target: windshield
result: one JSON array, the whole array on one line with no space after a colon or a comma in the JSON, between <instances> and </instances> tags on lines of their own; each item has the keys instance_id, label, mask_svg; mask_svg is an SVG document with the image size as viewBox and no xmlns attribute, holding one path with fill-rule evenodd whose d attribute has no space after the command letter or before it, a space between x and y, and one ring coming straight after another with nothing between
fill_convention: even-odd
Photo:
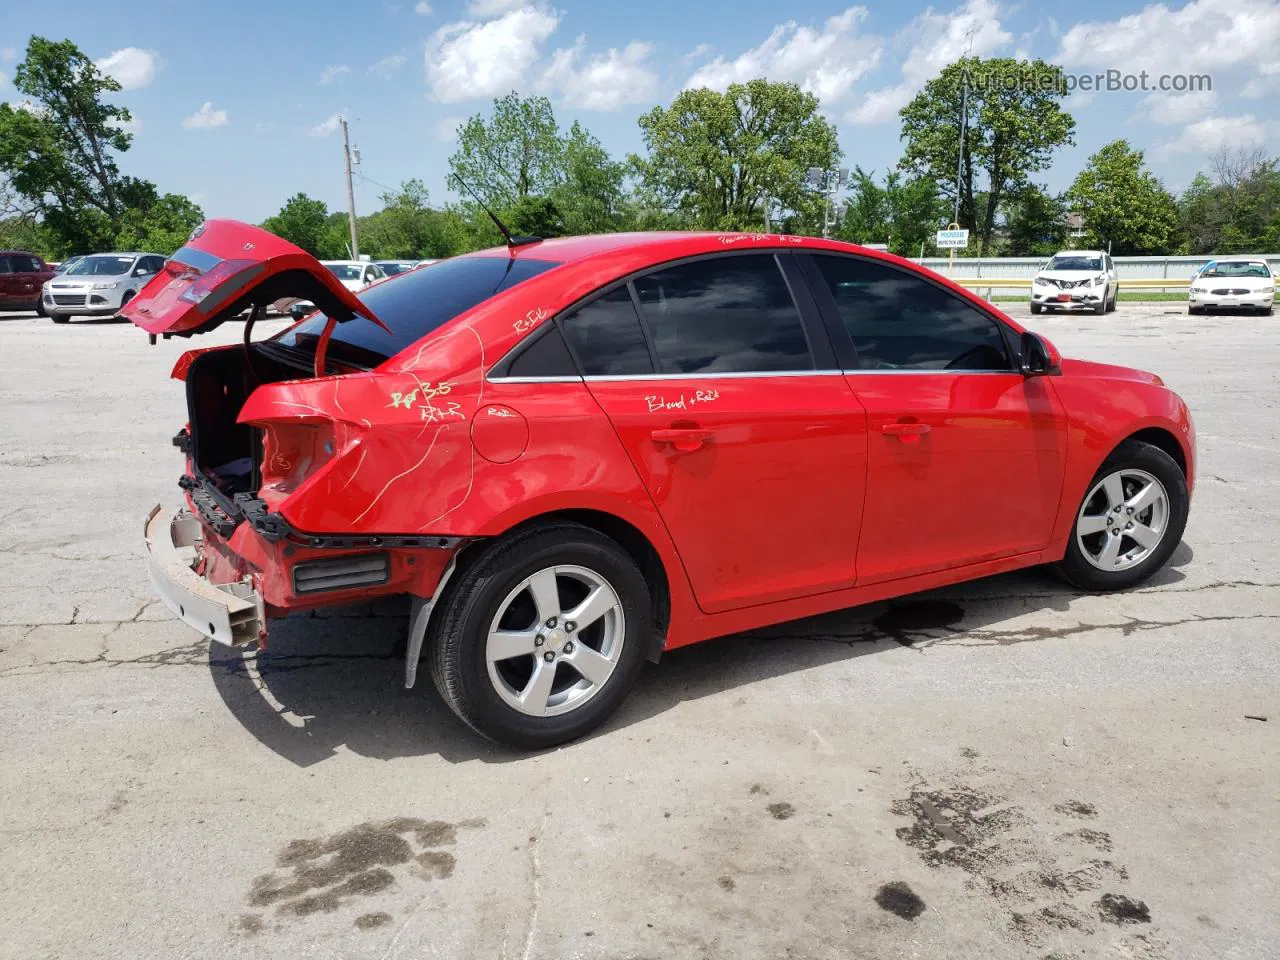
<instances>
[{"instance_id":1,"label":"windshield","mask_svg":"<svg viewBox=\"0 0 1280 960\"><path fill-rule=\"evenodd\" d=\"M1100 259L1080 256L1055 256L1050 261L1046 269L1054 271L1102 271L1102 263Z\"/></svg>"},{"instance_id":2,"label":"windshield","mask_svg":"<svg viewBox=\"0 0 1280 960\"><path fill-rule=\"evenodd\" d=\"M495 295L559 265L557 262L510 257L462 257L439 262L427 270L408 271L393 282L374 285L358 295L390 330L390 334L360 317L336 325L329 343L328 356L363 366L373 366L390 358L451 319ZM312 352L327 319L319 311L275 338L273 342Z\"/></svg>"},{"instance_id":3,"label":"windshield","mask_svg":"<svg viewBox=\"0 0 1280 960\"><path fill-rule=\"evenodd\" d=\"M326 268L340 280L345 281L356 281L360 280L363 267L349 264L325 264Z\"/></svg>"},{"instance_id":4,"label":"windshield","mask_svg":"<svg viewBox=\"0 0 1280 960\"><path fill-rule=\"evenodd\" d=\"M1265 278L1271 275L1266 265L1260 262L1236 262L1234 263L1215 263L1207 266L1201 276L1221 278L1232 277L1250 277Z\"/></svg>"},{"instance_id":5,"label":"windshield","mask_svg":"<svg viewBox=\"0 0 1280 960\"><path fill-rule=\"evenodd\" d=\"M105 255L87 256L73 265L65 273L69 276L115 276L122 275L128 271L136 258Z\"/></svg>"},{"instance_id":6,"label":"windshield","mask_svg":"<svg viewBox=\"0 0 1280 960\"><path fill-rule=\"evenodd\" d=\"M387 276L394 276L409 271L415 265L409 262L379 261L377 264L384 272Z\"/></svg>"}]
</instances>

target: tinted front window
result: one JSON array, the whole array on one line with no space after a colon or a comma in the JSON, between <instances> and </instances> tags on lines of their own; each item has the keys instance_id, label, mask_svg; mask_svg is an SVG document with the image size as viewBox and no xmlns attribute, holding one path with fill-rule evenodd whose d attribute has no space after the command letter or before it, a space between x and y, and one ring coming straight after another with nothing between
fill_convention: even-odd
<instances>
[{"instance_id":1,"label":"tinted front window","mask_svg":"<svg viewBox=\"0 0 1280 960\"><path fill-rule=\"evenodd\" d=\"M396 283L381 284L360 292L357 296L391 329L389 333L360 317L335 325L328 353L336 359L345 359L364 365L375 364L389 358L453 318L497 294L559 265L554 262L524 258L494 257L460 257L438 263L426 270L413 271L398 278ZM278 337L278 342L311 351L327 320L322 313L316 313Z\"/></svg>"},{"instance_id":2,"label":"tinted front window","mask_svg":"<svg viewBox=\"0 0 1280 960\"><path fill-rule=\"evenodd\" d=\"M907 272L877 263L851 258L818 255L814 258L830 289L842 321L853 342L862 369L896 369L1011 370L1003 338L994 320L949 292Z\"/></svg>"},{"instance_id":3,"label":"tinted front window","mask_svg":"<svg viewBox=\"0 0 1280 960\"><path fill-rule=\"evenodd\" d=\"M776 260L769 254L710 258L665 268L636 279L634 283L653 342L661 373L775 372L813 369L813 365L800 316Z\"/></svg>"},{"instance_id":4,"label":"tinted front window","mask_svg":"<svg viewBox=\"0 0 1280 960\"><path fill-rule=\"evenodd\" d=\"M130 257L102 256L88 256L76 263L67 271L67 275L84 276L113 276L125 274L134 263L134 258Z\"/></svg>"},{"instance_id":5,"label":"tinted front window","mask_svg":"<svg viewBox=\"0 0 1280 960\"><path fill-rule=\"evenodd\" d=\"M564 329L586 376L651 374L653 370L650 354L628 288L622 286L582 307L564 319Z\"/></svg>"}]
</instances>

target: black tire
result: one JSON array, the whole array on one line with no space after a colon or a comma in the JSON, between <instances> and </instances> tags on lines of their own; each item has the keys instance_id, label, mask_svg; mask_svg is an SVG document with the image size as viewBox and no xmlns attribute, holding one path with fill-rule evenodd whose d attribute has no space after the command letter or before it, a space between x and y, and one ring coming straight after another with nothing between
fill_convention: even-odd
<instances>
[{"instance_id":1,"label":"black tire","mask_svg":"<svg viewBox=\"0 0 1280 960\"><path fill-rule=\"evenodd\" d=\"M1104 291L1104 299L1093 307L1092 312L1096 315L1101 315L1107 312L1107 303Z\"/></svg>"},{"instance_id":2,"label":"black tire","mask_svg":"<svg viewBox=\"0 0 1280 960\"><path fill-rule=\"evenodd\" d=\"M41 298L37 300L36 307L36 313L38 317L46 317L47 313L43 305L43 299Z\"/></svg>"},{"instance_id":3,"label":"black tire","mask_svg":"<svg viewBox=\"0 0 1280 960\"><path fill-rule=\"evenodd\" d=\"M61 324L65 324L69 322L71 318L71 315L59 314L51 314L50 318L54 323Z\"/></svg>"},{"instance_id":4,"label":"black tire","mask_svg":"<svg viewBox=\"0 0 1280 960\"><path fill-rule=\"evenodd\" d=\"M1177 463L1168 453L1148 443L1128 439L1107 457L1090 482L1086 496L1102 478L1120 469L1140 469L1154 476L1165 489L1169 502L1169 515L1163 537L1152 553L1135 566L1119 571L1105 571L1095 566L1085 557L1076 534L1076 522L1074 518L1065 556L1055 568L1068 583L1082 590L1100 592L1128 589L1146 580L1164 566L1181 541L1189 511L1189 497L1183 472ZM1075 507L1077 517L1084 506L1082 502Z\"/></svg>"},{"instance_id":5,"label":"black tire","mask_svg":"<svg viewBox=\"0 0 1280 960\"><path fill-rule=\"evenodd\" d=\"M1033 314L1040 314L1043 308L1040 304L1033 302L1030 305L1030 312Z\"/></svg>"},{"instance_id":6,"label":"black tire","mask_svg":"<svg viewBox=\"0 0 1280 960\"><path fill-rule=\"evenodd\" d=\"M1113 312L1117 309L1118 295L1118 287L1112 294L1107 307L1107 312Z\"/></svg>"},{"instance_id":7,"label":"black tire","mask_svg":"<svg viewBox=\"0 0 1280 960\"><path fill-rule=\"evenodd\" d=\"M1271 316L1274 312L1274 305L1270 305L1262 309L1262 314L1266 316Z\"/></svg>"},{"instance_id":8,"label":"black tire","mask_svg":"<svg viewBox=\"0 0 1280 960\"><path fill-rule=\"evenodd\" d=\"M1188 306L1187 311L1187 315L1198 315L1202 312L1201 308L1190 306Z\"/></svg>"},{"instance_id":9,"label":"black tire","mask_svg":"<svg viewBox=\"0 0 1280 960\"><path fill-rule=\"evenodd\" d=\"M498 742L524 749L544 749L578 738L602 723L623 701L640 675L653 634L650 591L642 573L630 556L615 541L586 526L566 522L534 527L484 546L446 591L436 633L431 639L430 664L432 677L443 699L462 720L479 733ZM622 647L615 668L596 693L574 710L554 716L531 716L504 702L490 678L484 650L489 627L508 594L526 578L549 566L570 564L586 568L607 580L619 599L625 622Z\"/></svg>"}]
</instances>

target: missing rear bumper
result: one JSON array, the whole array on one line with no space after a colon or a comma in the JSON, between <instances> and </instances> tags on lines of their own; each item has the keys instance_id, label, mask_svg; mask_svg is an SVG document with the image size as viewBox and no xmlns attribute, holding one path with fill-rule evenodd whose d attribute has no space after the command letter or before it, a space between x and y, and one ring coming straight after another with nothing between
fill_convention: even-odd
<instances>
[{"instance_id":1,"label":"missing rear bumper","mask_svg":"<svg viewBox=\"0 0 1280 960\"><path fill-rule=\"evenodd\" d=\"M258 641L266 636L266 617L262 597L247 580L228 584L213 584L192 567L199 562L203 538L200 520L182 511L172 515L157 505L147 517L144 528L150 578L158 597L179 619L209 639L231 646Z\"/></svg>"}]
</instances>

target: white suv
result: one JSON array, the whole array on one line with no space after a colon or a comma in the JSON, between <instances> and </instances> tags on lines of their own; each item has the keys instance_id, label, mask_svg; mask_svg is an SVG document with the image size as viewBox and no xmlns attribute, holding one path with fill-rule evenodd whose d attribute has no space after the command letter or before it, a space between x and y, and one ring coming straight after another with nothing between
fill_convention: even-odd
<instances>
[{"instance_id":1,"label":"white suv","mask_svg":"<svg viewBox=\"0 0 1280 960\"><path fill-rule=\"evenodd\" d=\"M1118 283L1112 258L1104 251L1081 251L1067 250L1055 254L1033 279L1031 292L1030 309L1034 315L1046 310L1088 309L1097 315L1114 310L1118 294Z\"/></svg>"},{"instance_id":2,"label":"white suv","mask_svg":"<svg viewBox=\"0 0 1280 960\"><path fill-rule=\"evenodd\" d=\"M113 316L154 276L163 268L165 258L157 254L130 252L86 255L69 268L44 284L42 291L42 309L56 323L67 323L74 315Z\"/></svg>"}]
</instances>

